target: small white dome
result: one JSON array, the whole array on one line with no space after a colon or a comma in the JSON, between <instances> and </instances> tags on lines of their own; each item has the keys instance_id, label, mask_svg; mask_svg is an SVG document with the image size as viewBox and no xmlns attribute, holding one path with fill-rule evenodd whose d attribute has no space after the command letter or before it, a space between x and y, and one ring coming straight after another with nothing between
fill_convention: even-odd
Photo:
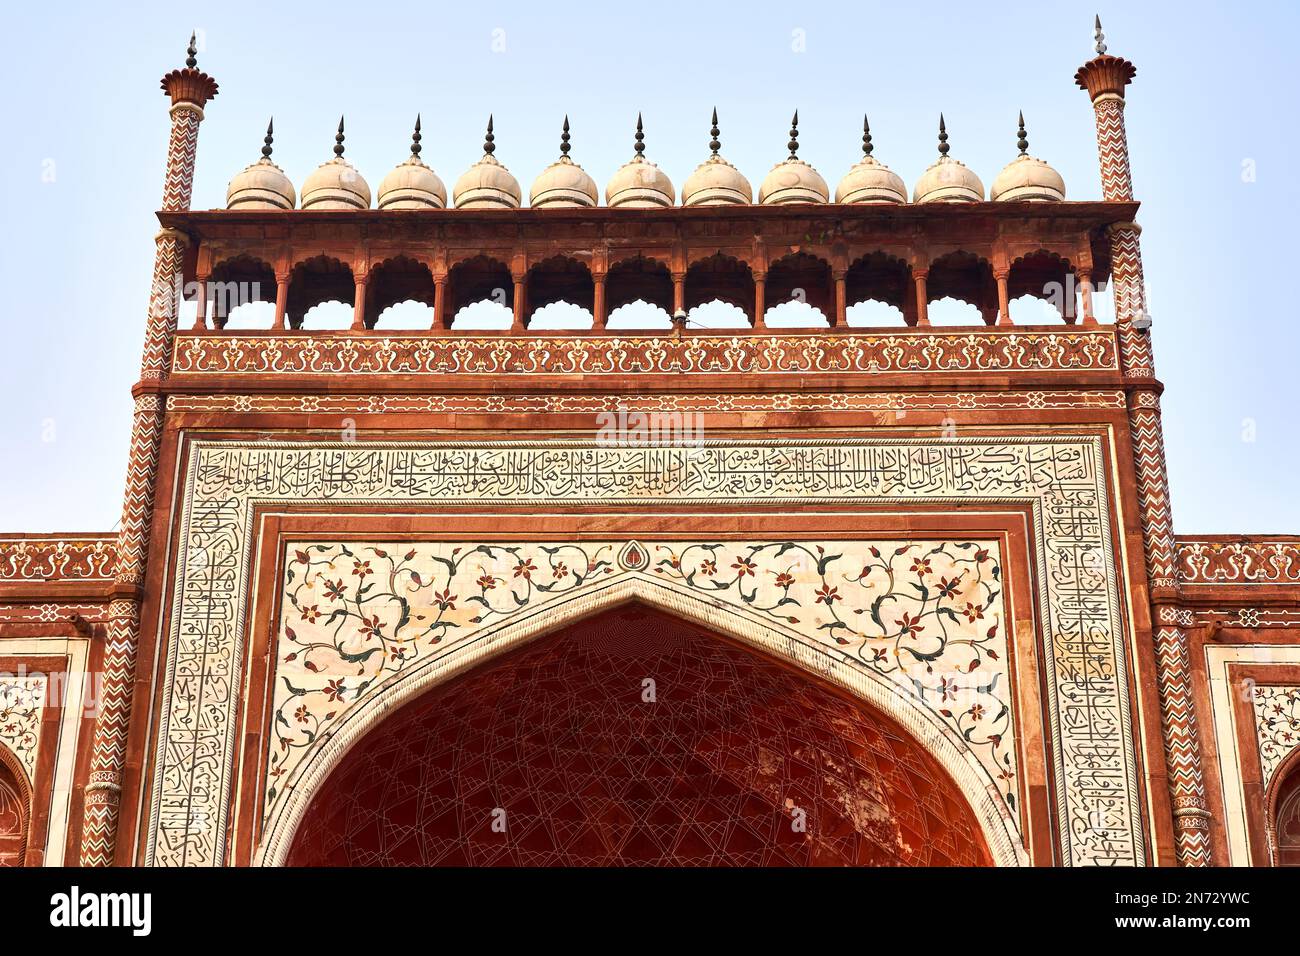
<instances>
[{"instance_id":1,"label":"small white dome","mask_svg":"<svg viewBox=\"0 0 1300 956\"><path fill-rule=\"evenodd\" d=\"M989 198L994 201L1061 201L1065 199L1065 184L1059 173L1044 161L1025 155L1021 155L1001 171L994 181Z\"/></svg>"},{"instance_id":2,"label":"small white dome","mask_svg":"<svg viewBox=\"0 0 1300 956\"><path fill-rule=\"evenodd\" d=\"M237 174L228 184L227 209L294 209L296 195L293 185L281 168L272 162L273 123L268 125L261 158Z\"/></svg>"},{"instance_id":3,"label":"small white dome","mask_svg":"<svg viewBox=\"0 0 1300 956\"><path fill-rule=\"evenodd\" d=\"M344 124L341 118L336 136L335 157L319 167L304 182L302 190L302 209L328 210L369 209L371 200L369 186L359 172L343 158Z\"/></svg>"},{"instance_id":4,"label":"small white dome","mask_svg":"<svg viewBox=\"0 0 1300 956\"><path fill-rule=\"evenodd\" d=\"M835 202L849 204L891 203L899 204L908 202L906 186L901 177L873 158L869 156L849 169L836 188Z\"/></svg>"},{"instance_id":5,"label":"small white dome","mask_svg":"<svg viewBox=\"0 0 1300 956\"><path fill-rule=\"evenodd\" d=\"M530 206L536 207L553 206L571 206L580 207L597 206L599 198L598 187L588 174L568 157L564 157L546 168L535 180L530 191Z\"/></svg>"},{"instance_id":6,"label":"small white dome","mask_svg":"<svg viewBox=\"0 0 1300 956\"><path fill-rule=\"evenodd\" d=\"M876 204L880 203L899 204L908 202L907 189L902 179L887 167L875 159L872 153L872 139L867 119L864 115L863 134L863 159L852 167L839 182L835 195L835 202L847 204Z\"/></svg>"},{"instance_id":7,"label":"small white dome","mask_svg":"<svg viewBox=\"0 0 1300 956\"><path fill-rule=\"evenodd\" d=\"M382 209L399 209L442 208L446 207L446 189L440 178L415 155L389 173L379 186L377 208Z\"/></svg>"},{"instance_id":8,"label":"small white dome","mask_svg":"<svg viewBox=\"0 0 1300 956\"><path fill-rule=\"evenodd\" d=\"M611 179L606 188L606 204L610 207L672 207L675 199L675 191L670 179L658 166L639 156L620 168Z\"/></svg>"},{"instance_id":9,"label":"small white dome","mask_svg":"<svg viewBox=\"0 0 1300 956\"><path fill-rule=\"evenodd\" d=\"M1027 155L1028 141L1022 113L1019 119L1019 131L1018 146L1021 154L1004 168L993 182L989 199L996 201L1063 201L1065 197L1065 184L1059 173L1044 161Z\"/></svg>"},{"instance_id":10,"label":"small white dome","mask_svg":"<svg viewBox=\"0 0 1300 956\"><path fill-rule=\"evenodd\" d=\"M446 189L440 178L420 158L421 146L420 119L417 115L412 141L410 157L387 175L379 186L377 208L382 209L409 209L446 208Z\"/></svg>"},{"instance_id":11,"label":"small white dome","mask_svg":"<svg viewBox=\"0 0 1300 956\"><path fill-rule=\"evenodd\" d=\"M561 142L561 156L556 162L544 169L534 182L530 191L530 206L535 208L548 206L555 207L583 207L599 205L599 192L596 183L585 171L568 156L570 145L569 122L566 115L563 124Z\"/></svg>"},{"instance_id":12,"label":"small white dome","mask_svg":"<svg viewBox=\"0 0 1300 956\"><path fill-rule=\"evenodd\" d=\"M693 172L683 185L681 198L683 206L739 204L753 204L753 192L749 180L721 156L717 112L713 111L710 147L712 155Z\"/></svg>"},{"instance_id":13,"label":"small white dome","mask_svg":"<svg viewBox=\"0 0 1300 956\"><path fill-rule=\"evenodd\" d=\"M829 202L829 189L824 179L811 165L797 157L798 143L798 115L796 110L793 116L788 147L790 151L789 157L772 168L764 179L760 186L758 198L760 204L814 203Z\"/></svg>"},{"instance_id":14,"label":"small white dome","mask_svg":"<svg viewBox=\"0 0 1300 956\"><path fill-rule=\"evenodd\" d=\"M947 155L949 149L945 124L941 114L939 130L939 160L927 169L914 187L913 201L917 203L942 201L951 202L982 202L985 198L983 184L977 175L963 164Z\"/></svg>"},{"instance_id":15,"label":"small white dome","mask_svg":"<svg viewBox=\"0 0 1300 956\"><path fill-rule=\"evenodd\" d=\"M633 159L618 169L611 178L606 188L606 205L610 207L649 208L671 207L674 203L675 194L671 179L657 166L644 158L644 137L642 119L638 116Z\"/></svg>"},{"instance_id":16,"label":"small white dome","mask_svg":"<svg viewBox=\"0 0 1300 956\"><path fill-rule=\"evenodd\" d=\"M811 203L825 203L829 201L829 189L824 179L809 163L792 157L776 165L767 175L760 186L758 197L760 204Z\"/></svg>"},{"instance_id":17,"label":"small white dome","mask_svg":"<svg viewBox=\"0 0 1300 956\"><path fill-rule=\"evenodd\" d=\"M456 208L518 208L521 203L521 189L517 180L494 156L493 117L489 117L484 146L484 155L457 180L453 190L453 198Z\"/></svg>"}]
</instances>

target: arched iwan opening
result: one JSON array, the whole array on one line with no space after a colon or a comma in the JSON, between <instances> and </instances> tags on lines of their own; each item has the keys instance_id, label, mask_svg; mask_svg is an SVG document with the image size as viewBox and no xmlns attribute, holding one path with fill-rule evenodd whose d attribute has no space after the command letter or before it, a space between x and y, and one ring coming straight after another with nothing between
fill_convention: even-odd
<instances>
[{"instance_id":1,"label":"arched iwan opening","mask_svg":"<svg viewBox=\"0 0 1300 956\"><path fill-rule=\"evenodd\" d=\"M292 865L988 865L994 861L977 811L934 754L897 721L831 683L762 651L639 601L610 607L477 664L372 722L311 793L284 861Z\"/></svg>"}]
</instances>

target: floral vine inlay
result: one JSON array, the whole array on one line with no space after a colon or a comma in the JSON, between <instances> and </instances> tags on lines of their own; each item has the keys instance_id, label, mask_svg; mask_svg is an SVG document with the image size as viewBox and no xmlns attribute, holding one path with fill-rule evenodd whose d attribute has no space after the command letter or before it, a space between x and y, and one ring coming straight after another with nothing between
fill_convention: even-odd
<instances>
[{"instance_id":1,"label":"floral vine inlay","mask_svg":"<svg viewBox=\"0 0 1300 956\"><path fill-rule=\"evenodd\" d=\"M20 676L0 676L0 744L12 751L26 771L29 781L33 780L38 751L42 713L45 703L47 680L45 676L33 674Z\"/></svg>"},{"instance_id":2,"label":"floral vine inlay","mask_svg":"<svg viewBox=\"0 0 1300 956\"><path fill-rule=\"evenodd\" d=\"M843 658L895 684L903 694L935 714L966 742L1018 820L1013 714L1009 702L1009 661L1000 559L996 542L915 541L619 542L568 543L298 543L287 548L265 808L268 817L306 753L348 709L408 667L442 656L478 632L615 575L637 575L738 607L783 629L835 649Z\"/></svg>"},{"instance_id":3,"label":"floral vine inlay","mask_svg":"<svg viewBox=\"0 0 1300 956\"><path fill-rule=\"evenodd\" d=\"M1255 685L1253 699L1263 784L1268 785L1274 773L1284 760L1300 743L1300 686L1267 686Z\"/></svg>"}]
</instances>

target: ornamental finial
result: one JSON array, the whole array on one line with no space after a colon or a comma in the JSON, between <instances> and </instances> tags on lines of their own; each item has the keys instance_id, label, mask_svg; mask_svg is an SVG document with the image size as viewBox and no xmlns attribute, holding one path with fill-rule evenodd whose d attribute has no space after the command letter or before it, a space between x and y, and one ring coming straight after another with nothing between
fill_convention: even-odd
<instances>
[{"instance_id":1,"label":"ornamental finial","mask_svg":"<svg viewBox=\"0 0 1300 956\"><path fill-rule=\"evenodd\" d=\"M639 111L637 121L634 150L637 158L642 158L645 151L642 115Z\"/></svg>"},{"instance_id":2,"label":"ornamental finial","mask_svg":"<svg viewBox=\"0 0 1300 956\"><path fill-rule=\"evenodd\" d=\"M269 122L264 140L264 144L261 150L263 158L269 161L272 155L273 133L273 116Z\"/></svg>"},{"instance_id":3,"label":"ornamental finial","mask_svg":"<svg viewBox=\"0 0 1300 956\"><path fill-rule=\"evenodd\" d=\"M1099 15L1095 15L1095 50L1098 55L1104 55L1108 48L1104 42L1104 35Z\"/></svg>"},{"instance_id":4,"label":"ornamental finial","mask_svg":"<svg viewBox=\"0 0 1300 956\"><path fill-rule=\"evenodd\" d=\"M948 138L944 117L941 112L939 124L938 150L941 157L946 158L950 148L947 142Z\"/></svg>"},{"instance_id":5,"label":"ornamental finial","mask_svg":"<svg viewBox=\"0 0 1300 956\"><path fill-rule=\"evenodd\" d=\"M719 139L720 131L718 124L718 114L715 106L712 112L711 139L709 145L713 156L718 156L721 144Z\"/></svg>"},{"instance_id":6,"label":"ornamental finial","mask_svg":"<svg viewBox=\"0 0 1300 956\"><path fill-rule=\"evenodd\" d=\"M333 149L336 158L342 159L344 152L344 142L345 138L344 131L344 117L341 115L335 139L335 144Z\"/></svg>"},{"instance_id":7,"label":"ornamental finial","mask_svg":"<svg viewBox=\"0 0 1300 956\"><path fill-rule=\"evenodd\" d=\"M421 117L418 112L412 137L411 150L412 157L418 159L422 148L420 144L421 142Z\"/></svg>"},{"instance_id":8,"label":"ornamental finial","mask_svg":"<svg viewBox=\"0 0 1300 956\"><path fill-rule=\"evenodd\" d=\"M493 115L490 114L486 130L484 145L484 149L485 155L490 155L494 153L495 149L493 129Z\"/></svg>"},{"instance_id":9,"label":"ornamental finial","mask_svg":"<svg viewBox=\"0 0 1300 956\"><path fill-rule=\"evenodd\" d=\"M798 114L796 109L793 115L790 132L790 139L788 145L790 152L789 160L797 160L798 140Z\"/></svg>"},{"instance_id":10,"label":"ornamental finial","mask_svg":"<svg viewBox=\"0 0 1300 956\"><path fill-rule=\"evenodd\" d=\"M193 31L187 49L187 58L185 62L187 68L192 69L197 68L197 60L196 31Z\"/></svg>"},{"instance_id":11,"label":"ornamental finial","mask_svg":"<svg viewBox=\"0 0 1300 956\"><path fill-rule=\"evenodd\" d=\"M570 127L569 120L566 113L563 123L560 149L562 159L567 159L571 148L570 143Z\"/></svg>"},{"instance_id":12,"label":"ornamental finial","mask_svg":"<svg viewBox=\"0 0 1300 956\"><path fill-rule=\"evenodd\" d=\"M870 131L868 117L864 114L862 146L864 157L870 158L873 152L872 137Z\"/></svg>"},{"instance_id":13,"label":"ornamental finial","mask_svg":"<svg viewBox=\"0 0 1300 956\"><path fill-rule=\"evenodd\" d=\"M1021 110L1019 117L1018 141L1017 144L1021 156L1027 155L1028 146L1027 135L1023 114Z\"/></svg>"}]
</instances>

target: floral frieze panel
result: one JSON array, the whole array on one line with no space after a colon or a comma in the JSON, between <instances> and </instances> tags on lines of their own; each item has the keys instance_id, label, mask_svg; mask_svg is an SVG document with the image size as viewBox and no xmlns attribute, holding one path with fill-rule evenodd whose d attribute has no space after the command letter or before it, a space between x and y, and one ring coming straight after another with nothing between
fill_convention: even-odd
<instances>
[{"instance_id":1,"label":"floral frieze panel","mask_svg":"<svg viewBox=\"0 0 1300 956\"><path fill-rule=\"evenodd\" d=\"M1300 686L1274 686L1254 685L1253 701L1263 786L1268 787L1274 773L1284 760L1300 743Z\"/></svg>"},{"instance_id":2,"label":"floral frieze panel","mask_svg":"<svg viewBox=\"0 0 1300 956\"><path fill-rule=\"evenodd\" d=\"M901 694L940 717L966 743L1017 821L1016 760L1001 563L996 541L785 541L749 542L467 543L295 543L286 552L264 814L269 816L307 751L355 704L378 693L402 670L453 652L482 631L617 575L639 574L743 608L785 631L835 648L855 664L896 685Z\"/></svg>"},{"instance_id":3,"label":"floral frieze panel","mask_svg":"<svg viewBox=\"0 0 1300 956\"><path fill-rule=\"evenodd\" d=\"M171 367L176 374L429 374L550 375L554 374L617 375L639 372L779 374L823 372L893 373L1047 371L1112 371L1118 369L1113 329L1076 329L1067 332L1018 330L942 331L918 330L905 333L819 332L815 335L695 334L688 336L462 336L392 335L380 337L339 334L327 337L279 332L272 336L233 336L226 334L195 334L178 336Z\"/></svg>"},{"instance_id":4,"label":"floral frieze panel","mask_svg":"<svg viewBox=\"0 0 1300 956\"><path fill-rule=\"evenodd\" d=\"M112 578L116 562L116 536L105 536L71 539L35 537L0 539L0 581L108 580Z\"/></svg>"}]
</instances>

